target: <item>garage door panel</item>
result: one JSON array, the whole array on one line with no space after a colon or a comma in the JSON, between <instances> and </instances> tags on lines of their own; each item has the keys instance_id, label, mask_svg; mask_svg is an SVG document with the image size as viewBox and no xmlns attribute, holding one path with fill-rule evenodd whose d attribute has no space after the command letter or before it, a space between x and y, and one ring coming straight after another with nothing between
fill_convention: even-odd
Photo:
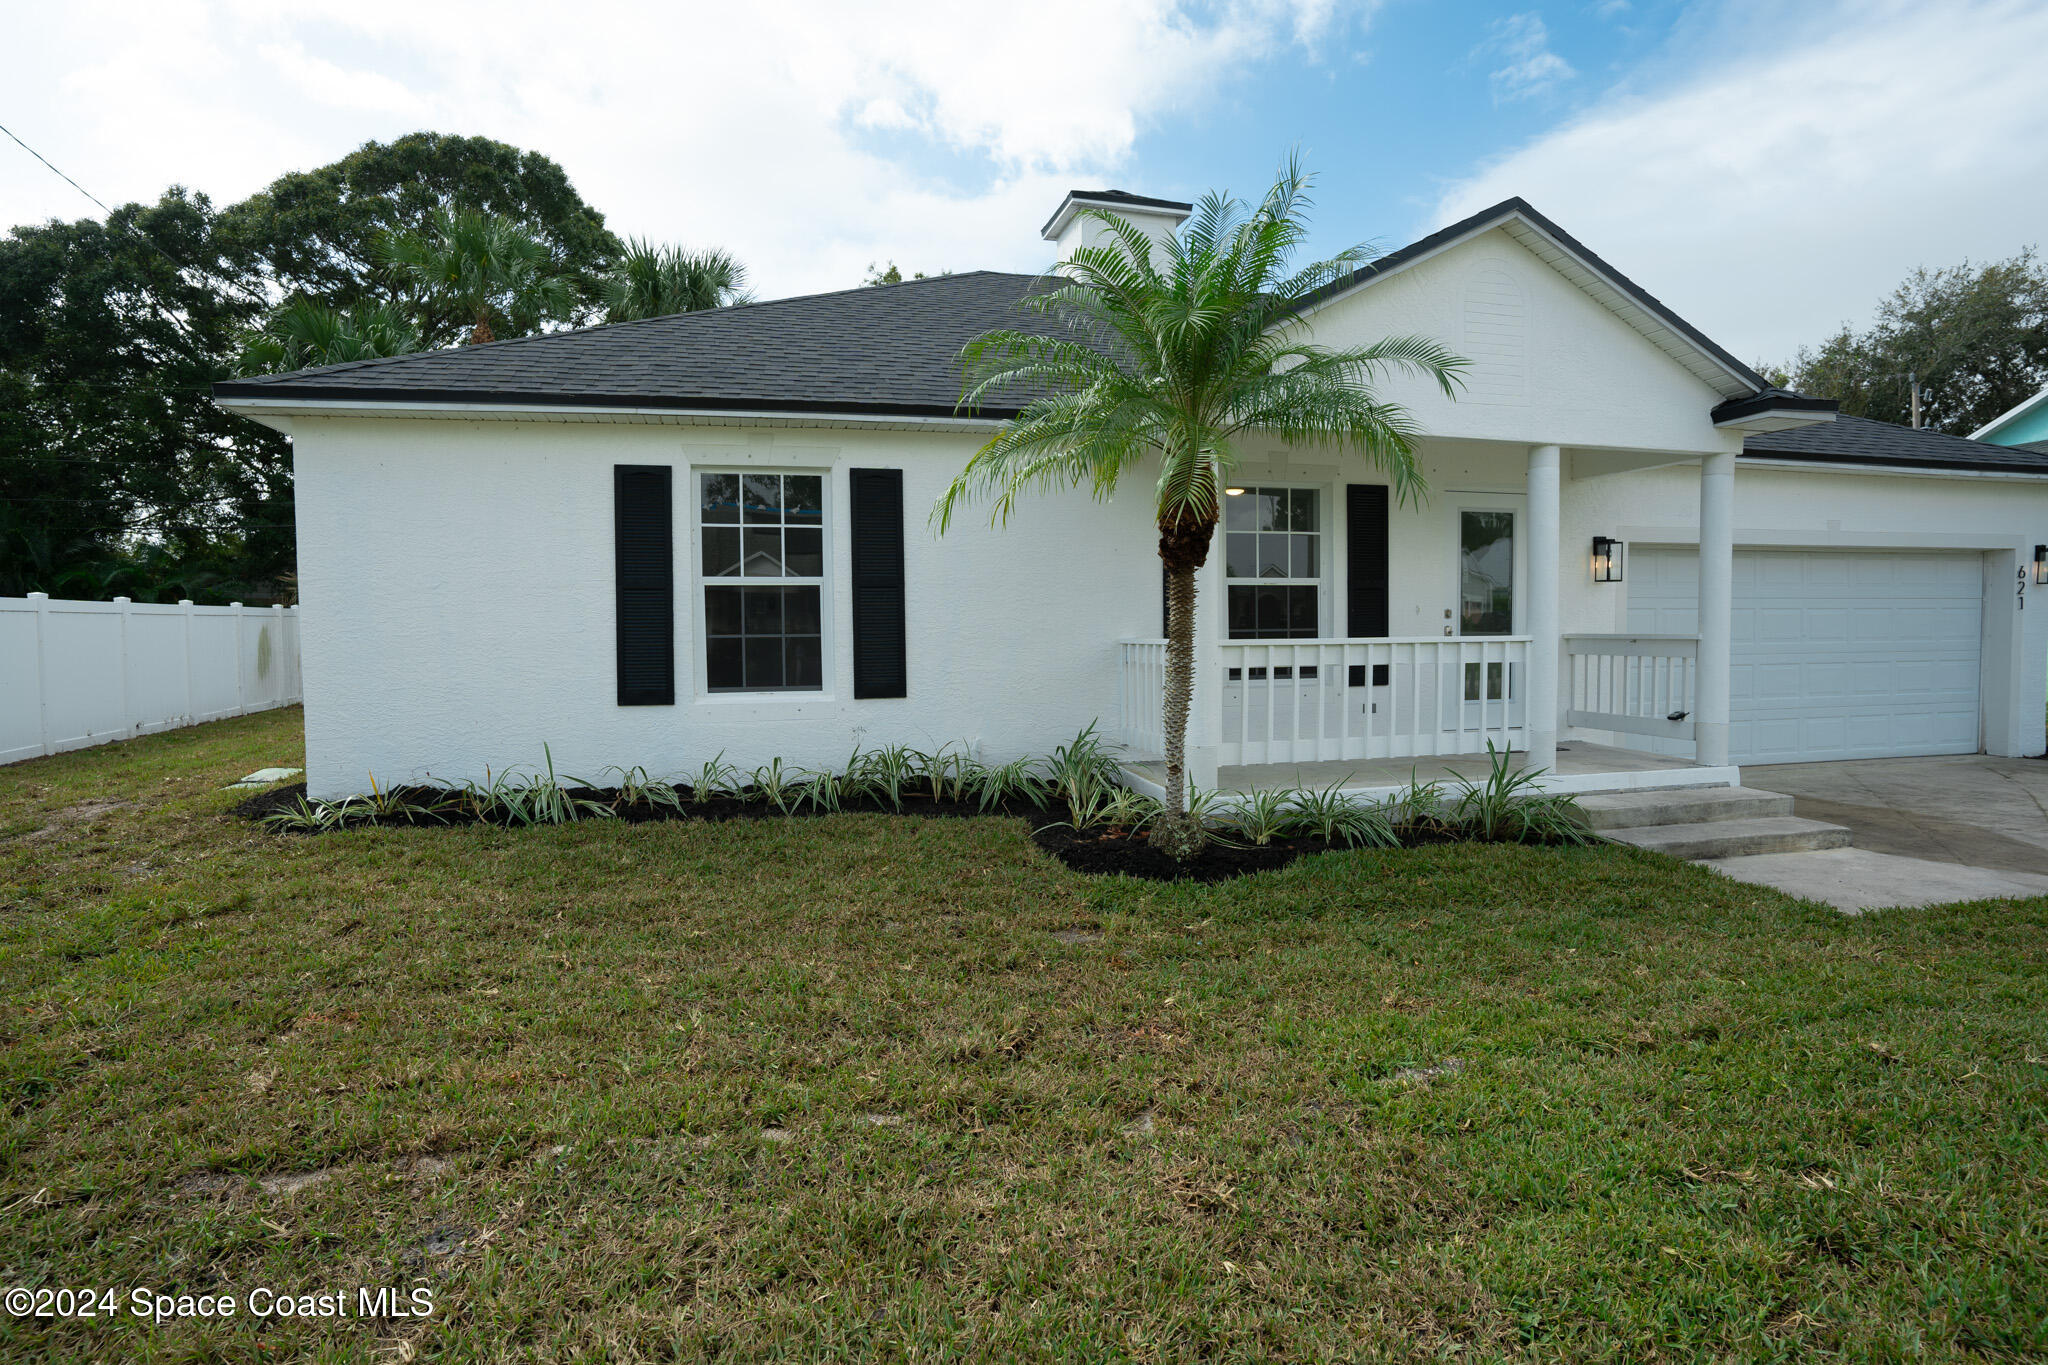
<instances>
[{"instance_id":1,"label":"garage door panel","mask_svg":"<svg viewBox=\"0 0 2048 1365\"><path fill-rule=\"evenodd\" d=\"M1735 557L1730 742L1733 761L1749 763L1973 752L1978 748L1979 649L1982 615L1982 563L1977 555L1823 551L1739 551ZM1627 628L1642 633L1697 633L1697 557L1691 550L1644 550L1631 560Z\"/></svg>"}]
</instances>

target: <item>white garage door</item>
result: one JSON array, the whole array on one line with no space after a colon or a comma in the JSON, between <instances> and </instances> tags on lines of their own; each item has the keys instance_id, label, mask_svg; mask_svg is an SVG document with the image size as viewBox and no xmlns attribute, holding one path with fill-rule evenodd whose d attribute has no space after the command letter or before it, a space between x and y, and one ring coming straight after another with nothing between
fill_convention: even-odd
<instances>
[{"instance_id":1,"label":"white garage door","mask_svg":"<svg viewBox=\"0 0 2048 1365\"><path fill-rule=\"evenodd\" d=\"M1979 651L1982 627L1982 559L1973 554L1737 550L1734 560L1730 749L1737 764L1976 752L1978 748ZM1697 626L1697 554L1690 550L1644 549L1626 564L1629 631L1694 634Z\"/></svg>"}]
</instances>

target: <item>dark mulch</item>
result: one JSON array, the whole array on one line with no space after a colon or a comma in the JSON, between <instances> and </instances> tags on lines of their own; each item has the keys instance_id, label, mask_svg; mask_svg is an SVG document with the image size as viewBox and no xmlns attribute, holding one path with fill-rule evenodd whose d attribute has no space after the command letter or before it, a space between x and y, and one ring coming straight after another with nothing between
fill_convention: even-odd
<instances>
[{"instance_id":1,"label":"dark mulch","mask_svg":"<svg viewBox=\"0 0 2048 1365\"><path fill-rule=\"evenodd\" d=\"M1275 839L1261 846L1213 841L1196 857L1183 863L1153 847L1144 834L1113 828L1105 831L1078 831L1063 823L1066 812L1061 808L1007 801L985 810L977 802L941 801L907 791L900 810L873 798L845 801L838 812L802 807L785 816L766 802L724 795L696 802L687 788L677 789L685 799L682 811L645 802L627 802L614 789L567 788L573 798L596 801L610 808L613 817L629 824L677 820L727 821L741 819L807 818L829 813L872 813L924 818L979 818L999 815L1025 820L1035 843L1066 866L1085 875L1124 875L1149 880L1212 883L1283 868L1298 858L1342 848L1314 839ZM232 807L229 814L253 822L273 813L295 808L307 793L303 782L262 791ZM1404 825L1396 829L1402 847L1457 842L1462 836L1438 826ZM479 823L467 812L440 812L426 817L402 816L361 822L416 827ZM446 799L445 789L421 786L402 788L393 794L406 801L428 806Z\"/></svg>"},{"instance_id":2,"label":"dark mulch","mask_svg":"<svg viewBox=\"0 0 2048 1365\"><path fill-rule=\"evenodd\" d=\"M1066 866L1087 875L1125 875L1150 880L1210 883L1285 867L1298 857L1330 851L1332 846L1318 840L1276 840L1260 847L1212 843L1196 858L1182 863L1152 847L1142 833L1077 831L1058 823L1066 817L1064 810L1010 802L988 811L975 802L943 802L907 792L901 812L875 800L848 801L840 811L934 818L966 818L999 815L1022 819L1031 827L1035 843ZM718 820L785 818L764 802L721 796L702 803L687 799L682 812L644 802L622 803L616 791L574 788L570 796L602 802L623 822L636 824L679 819ZM254 822L276 812L294 809L307 793L304 781L260 792L230 808L229 815ZM468 813L451 813L422 819L403 817L362 823L420 826L476 824ZM419 805L444 800L445 790L412 786L394 794ZM824 813L804 807L792 818L806 818Z\"/></svg>"},{"instance_id":3,"label":"dark mulch","mask_svg":"<svg viewBox=\"0 0 2048 1365\"><path fill-rule=\"evenodd\" d=\"M1274 841L1264 845L1229 845L1212 842L1195 858L1183 864L1152 846L1143 834L1079 832L1065 827L1034 829L1034 841L1068 867L1085 874L1104 875L1121 874L1151 880L1211 883L1285 867L1299 856L1330 851L1331 846L1320 841Z\"/></svg>"}]
</instances>

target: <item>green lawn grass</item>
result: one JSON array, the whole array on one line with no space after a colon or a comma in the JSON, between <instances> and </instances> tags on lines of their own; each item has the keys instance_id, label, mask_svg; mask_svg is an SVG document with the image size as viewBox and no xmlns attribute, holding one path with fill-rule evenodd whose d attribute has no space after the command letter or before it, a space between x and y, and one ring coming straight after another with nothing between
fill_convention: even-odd
<instances>
[{"instance_id":1,"label":"green lawn grass","mask_svg":"<svg viewBox=\"0 0 2048 1365\"><path fill-rule=\"evenodd\" d=\"M299 713L287 710L0 769L1 1280L14 1284L222 1293L431 1286L436 1310L426 1321L0 1322L5 1359L890 1359L2016 1359L2048 1353L2048 901L2006 902L1851 918L1633 850L1463 846L1307 858L1285 871L1209 887L1083 879L1037 851L1020 822L886 818L268 835L227 817L226 780L300 755Z\"/></svg>"}]
</instances>

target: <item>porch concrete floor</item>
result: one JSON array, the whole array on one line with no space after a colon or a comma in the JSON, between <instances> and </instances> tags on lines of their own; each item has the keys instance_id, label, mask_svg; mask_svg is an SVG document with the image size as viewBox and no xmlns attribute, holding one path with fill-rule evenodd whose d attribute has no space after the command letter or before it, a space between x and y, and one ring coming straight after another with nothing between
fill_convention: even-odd
<instances>
[{"instance_id":1,"label":"porch concrete floor","mask_svg":"<svg viewBox=\"0 0 2048 1365\"><path fill-rule=\"evenodd\" d=\"M1337 782L1346 788L1406 787L1411 780L1432 781L1466 777L1481 780L1490 770L1490 757L1482 753L1369 761L1344 760L1228 766L1219 771L1219 788L1226 792L1303 787L1320 789ZM1555 774L1565 776L1676 771L1693 767L1689 760L1585 742L1569 741L1559 744ZM1126 764L1135 773L1155 783L1164 784L1164 762L1153 760ZM1519 750L1510 756L1517 770L1524 765L1526 756Z\"/></svg>"}]
</instances>

